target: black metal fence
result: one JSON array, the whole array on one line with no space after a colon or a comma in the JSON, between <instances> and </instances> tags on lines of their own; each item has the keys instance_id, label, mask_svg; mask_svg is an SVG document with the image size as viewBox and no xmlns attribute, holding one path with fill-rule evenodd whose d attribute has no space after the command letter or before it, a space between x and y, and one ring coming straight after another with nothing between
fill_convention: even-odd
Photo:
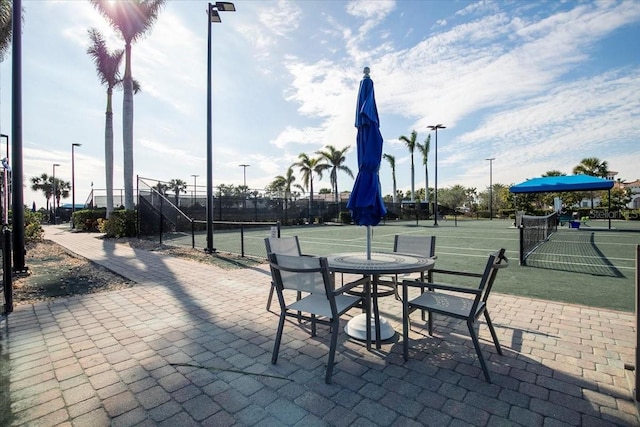
<instances>
[{"instance_id":1,"label":"black metal fence","mask_svg":"<svg viewBox=\"0 0 640 427\"><path fill-rule=\"evenodd\" d=\"M242 233L248 228L263 227L268 231L272 226L314 224L332 222L350 222L350 216L347 209L348 193L343 193L340 201L336 202L332 194L314 194L313 199L286 197L257 190L241 189L230 192L228 187L222 186L214 189L212 201L213 225L215 232L226 233L226 239L217 239L218 241L229 242L228 247L222 247L216 242L216 249L227 252L244 254L245 241ZM206 230L207 212L206 194L194 185L176 195L170 188L169 183L146 178L138 178L138 226L141 237L158 238L161 242L194 247L205 246L201 241L202 235ZM386 205L388 212L386 219L428 219L431 205L406 201L401 203L390 203ZM229 233L237 233L237 238L228 239Z\"/></svg>"}]
</instances>

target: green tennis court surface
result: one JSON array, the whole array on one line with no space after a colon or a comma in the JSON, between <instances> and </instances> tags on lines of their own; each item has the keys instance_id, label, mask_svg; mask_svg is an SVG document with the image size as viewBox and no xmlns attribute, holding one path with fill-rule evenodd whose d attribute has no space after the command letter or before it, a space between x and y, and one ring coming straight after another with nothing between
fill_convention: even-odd
<instances>
[{"instance_id":1,"label":"green tennis court surface","mask_svg":"<svg viewBox=\"0 0 640 427\"><path fill-rule=\"evenodd\" d=\"M481 271L489 253L503 246L510 261L510 267L500 272L494 287L496 292L617 310L634 311L635 293L635 245L640 244L640 221L612 221L613 230L607 230L608 221L591 221L590 226L572 230L564 226L528 258L526 267L518 265L519 251L519 230L513 227L513 220L460 220L456 222L450 219L434 227L432 221L421 221L417 226L415 221L388 222L372 228L372 251L393 251L394 234L436 235L437 268L458 270ZM316 225L309 226L283 227L280 234L284 236L298 235L304 254L325 255L343 252L366 251L366 227L351 225ZM264 238L270 234L269 229L244 230L244 247L246 255L264 255ZM221 233L215 232L213 245L223 251L240 252L240 245L237 233ZM205 247L201 236L197 236L197 247Z\"/></svg>"}]
</instances>

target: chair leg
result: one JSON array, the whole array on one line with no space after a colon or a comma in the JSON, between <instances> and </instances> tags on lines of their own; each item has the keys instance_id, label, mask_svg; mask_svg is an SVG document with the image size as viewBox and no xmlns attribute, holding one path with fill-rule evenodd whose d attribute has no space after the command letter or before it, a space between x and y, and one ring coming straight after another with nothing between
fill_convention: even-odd
<instances>
[{"instance_id":1,"label":"chair leg","mask_svg":"<svg viewBox=\"0 0 640 427\"><path fill-rule=\"evenodd\" d=\"M478 338L474 328L474 324L471 322L467 322L468 329L470 334L479 360L485 377L487 382L491 384L491 381L488 369L482 353Z\"/></svg>"},{"instance_id":2,"label":"chair leg","mask_svg":"<svg viewBox=\"0 0 640 427\"><path fill-rule=\"evenodd\" d=\"M270 311L270 307L271 305L275 287L275 283L271 281L271 285L270 289L267 303L266 308L267 311Z\"/></svg>"},{"instance_id":3,"label":"chair leg","mask_svg":"<svg viewBox=\"0 0 640 427\"><path fill-rule=\"evenodd\" d=\"M337 343L338 334L339 326L339 319L333 319L331 327L331 336L329 353L328 358L328 362L326 371L325 382L330 385L331 381L332 375L335 358L335 354Z\"/></svg>"},{"instance_id":4,"label":"chair leg","mask_svg":"<svg viewBox=\"0 0 640 427\"><path fill-rule=\"evenodd\" d=\"M315 337L317 332L316 327L316 316L312 314L311 319L312 326L311 329L311 336L314 337Z\"/></svg>"},{"instance_id":5,"label":"chair leg","mask_svg":"<svg viewBox=\"0 0 640 427\"><path fill-rule=\"evenodd\" d=\"M502 351L496 333L489 315L488 311L485 308L484 312L484 315L489 329L492 337L498 354L502 356Z\"/></svg>"},{"instance_id":6,"label":"chair leg","mask_svg":"<svg viewBox=\"0 0 640 427\"><path fill-rule=\"evenodd\" d=\"M409 358L408 354L409 344L410 322L410 312L408 292L408 287L403 285L402 290L402 294L403 314L402 318L403 322L403 357L406 362Z\"/></svg>"},{"instance_id":7,"label":"chair leg","mask_svg":"<svg viewBox=\"0 0 640 427\"><path fill-rule=\"evenodd\" d=\"M285 314L283 311L280 316L276 338L275 340L271 363L274 364L277 362L278 355L285 321Z\"/></svg>"},{"instance_id":8,"label":"chair leg","mask_svg":"<svg viewBox=\"0 0 640 427\"><path fill-rule=\"evenodd\" d=\"M409 339L409 311L407 298L406 291L405 293L406 287L403 291L403 351L403 357L405 362L409 359L408 355Z\"/></svg>"},{"instance_id":9,"label":"chair leg","mask_svg":"<svg viewBox=\"0 0 640 427\"><path fill-rule=\"evenodd\" d=\"M430 311L428 311L428 332L431 337L433 334L433 318L434 314Z\"/></svg>"}]
</instances>

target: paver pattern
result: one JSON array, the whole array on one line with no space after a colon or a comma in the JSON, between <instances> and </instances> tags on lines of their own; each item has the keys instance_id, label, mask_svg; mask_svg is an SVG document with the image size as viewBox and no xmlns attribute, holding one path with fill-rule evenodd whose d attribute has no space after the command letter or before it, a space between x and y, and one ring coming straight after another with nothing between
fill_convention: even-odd
<instances>
[{"instance_id":1,"label":"paver pattern","mask_svg":"<svg viewBox=\"0 0 640 427\"><path fill-rule=\"evenodd\" d=\"M636 406L625 378L624 363L634 360L635 328L632 314L495 294L490 299L490 311L505 355L497 356L484 323L479 327L483 350L488 362L494 384L486 383L464 324L436 318L434 337L429 337L417 313L413 319L409 362L403 362L401 337L385 342L380 350L367 351L363 343L340 334L333 385L323 383L329 332L321 327L317 337L310 337L308 325L290 321L286 326L277 366L270 363L278 315L264 310L271 280L267 264L256 268L230 270L118 245L87 234L71 233L55 227L46 227L46 237L138 283L132 288L60 299L51 302L20 306L3 321L0 344L9 369L0 386L11 398L10 408L1 408L9 425L42 426L281 426L285 425L380 426L421 425L638 426ZM399 331L401 305L391 297L380 301L384 314Z\"/></svg>"}]
</instances>

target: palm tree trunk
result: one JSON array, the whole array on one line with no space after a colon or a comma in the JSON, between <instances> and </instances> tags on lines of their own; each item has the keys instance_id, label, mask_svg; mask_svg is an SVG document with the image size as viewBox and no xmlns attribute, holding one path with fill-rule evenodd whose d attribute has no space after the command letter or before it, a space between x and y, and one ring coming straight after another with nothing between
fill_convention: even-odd
<instances>
[{"instance_id":1,"label":"palm tree trunk","mask_svg":"<svg viewBox=\"0 0 640 427\"><path fill-rule=\"evenodd\" d=\"M413 202L415 199L415 183L414 164L413 153L411 153L411 201Z\"/></svg>"},{"instance_id":2,"label":"palm tree trunk","mask_svg":"<svg viewBox=\"0 0 640 427\"><path fill-rule=\"evenodd\" d=\"M113 202L113 165L114 161L113 159L114 155L113 144L113 123L112 100L112 90L109 88L107 96L107 109L105 115L105 170L106 196L107 209L106 210L106 218L109 218L114 209Z\"/></svg>"},{"instance_id":3,"label":"palm tree trunk","mask_svg":"<svg viewBox=\"0 0 640 427\"><path fill-rule=\"evenodd\" d=\"M427 209L428 209L429 199L429 182L428 169L429 168L425 167L425 201L427 205Z\"/></svg>"},{"instance_id":4,"label":"palm tree trunk","mask_svg":"<svg viewBox=\"0 0 640 427\"><path fill-rule=\"evenodd\" d=\"M131 42L127 41L125 49L125 72L123 84L123 153L125 209L130 210L134 210L133 185L133 85L131 69Z\"/></svg>"}]
</instances>

